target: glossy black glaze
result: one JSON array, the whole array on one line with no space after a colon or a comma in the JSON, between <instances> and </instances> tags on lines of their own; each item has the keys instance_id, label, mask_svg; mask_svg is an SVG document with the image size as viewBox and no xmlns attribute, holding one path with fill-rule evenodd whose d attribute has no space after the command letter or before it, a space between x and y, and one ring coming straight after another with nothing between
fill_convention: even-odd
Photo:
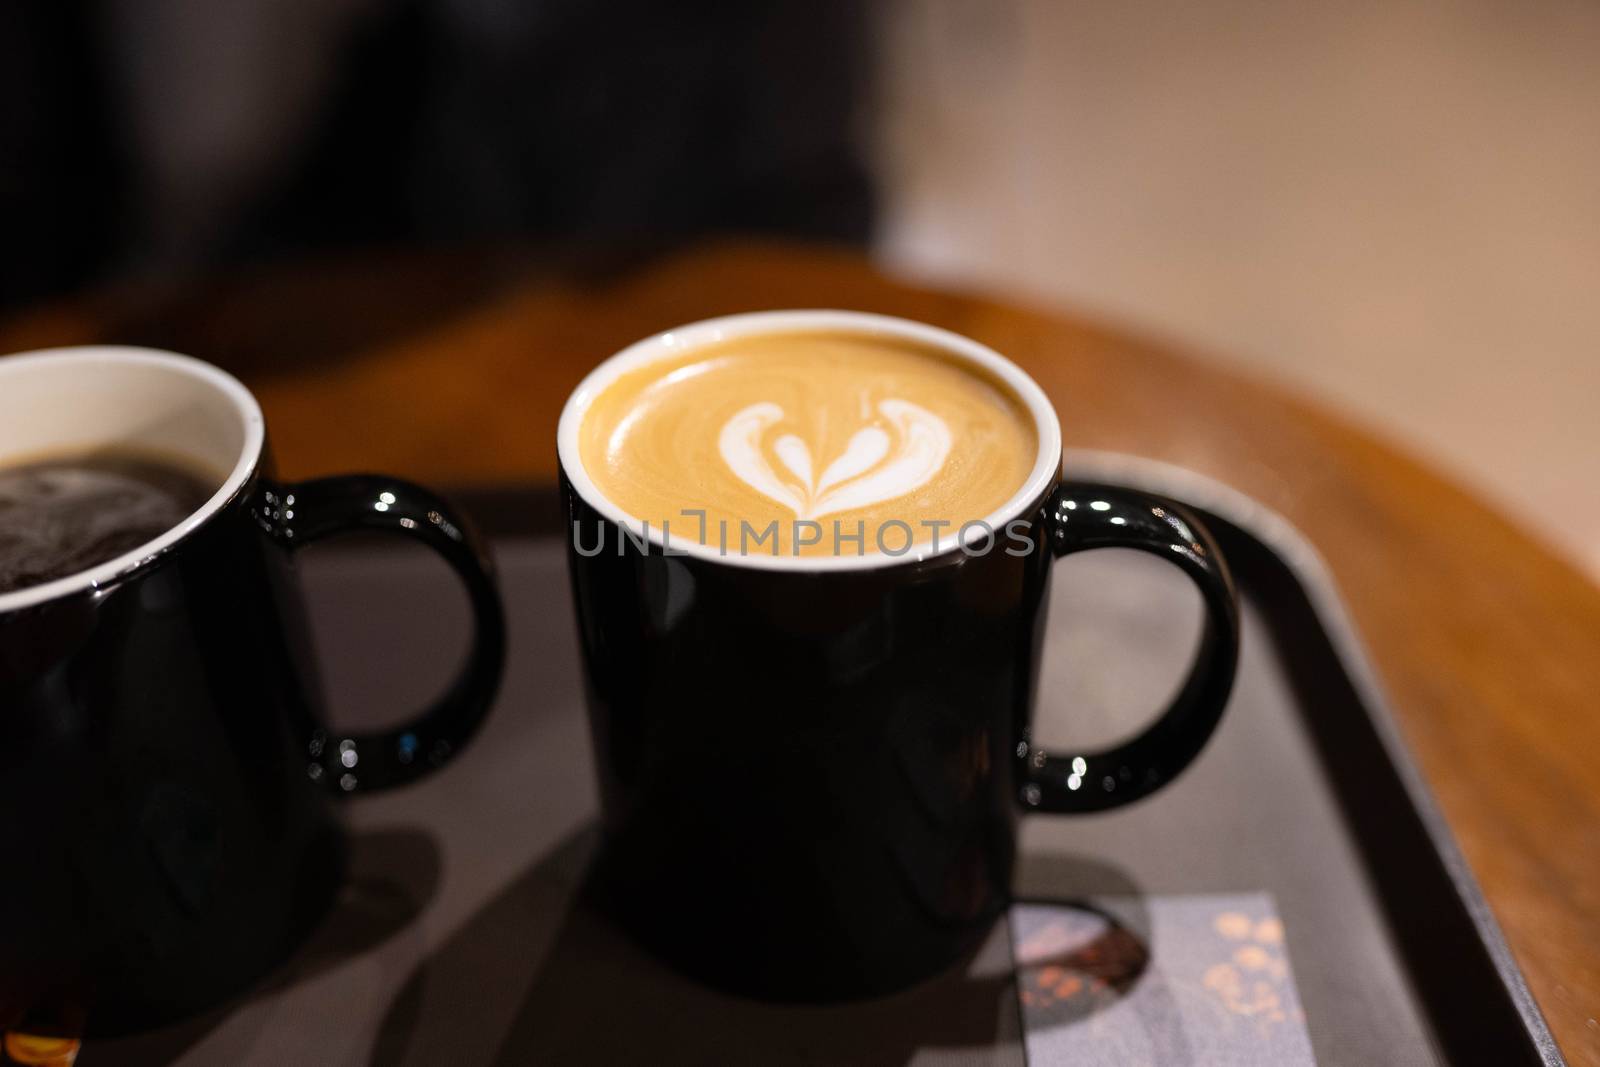
<instances>
[{"instance_id":1,"label":"glossy black glaze","mask_svg":"<svg viewBox=\"0 0 1600 1067\"><path fill-rule=\"evenodd\" d=\"M1218 555L1199 525L1174 504L1122 490L1093 490L1109 505L1102 521L1060 517L1075 490L1053 491L1029 508L1036 551L948 552L933 559L854 571L777 571L638 549L564 482L570 562L603 806L604 843L592 885L602 901L645 945L704 982L764 998L823 1001L891 992L940 970L975 946L1006 901L1022 807L1080 811L1132 801L1171 778L1203 745L1226 700L1238 643L1233 591ZM1111 544L1166 553L1201 585L1211 612L1206 644L1183 699L1144 738L1092 764L1137 767L1133 781L1109 792L1068 788L1072 756L1047 757L1036 767L1027 739L1051 562L1056 554ZM573 530L590 550L602 525L607 549L592 557L576 550Z\"/></svg>"},{"instance_id":2,"label":"glossy black glaze","mask_svg":"<svg viewBox=\"0 0 1600 1067\"><path fill-rule=\"evenodd\" d=\"M329 793L401 783L441 763L482 719L498 680L505 635L487 559L460 517L429 493L395 479L360 476L278 487L262 471L258 470L232 500L171 548L106 586L0 614L0 982L0 1031L25 1019L31 1029L87 1026L91 1034L135 1029L197 1010L227 997L284 958L328 905L342 876L343 837ZM411 727L380 737L329 737L292 558L298 545L358 525L418 537L445 556L469 585L478 627L476 650L461 682Z\"/></svg>"},{"instance_id":3,"label":"glossy black glaze","mask_svg":"<svg viewBox=\"0 0 1600 1067\"><path fill-rule=\"evenodd\" d=\"M1166 713L1141 735L1103 751L1054 755L1031 743L1026 718L1020 724L1017 757L1022 761L1020 798L1025 807L1056 813L1092 812L1132 802L1167 784L1198 754L1217 724L1232 686L1237 660L1239 626L1235 591L1226 564L1206 530L1183 508L1145 494L1110 485L1072 484L1061 486L1049 501L1048 525L1054 554L1060 556L1101 547L1137 548L1174 563L1192 579L1205 601L1205 621L1193 669Z\"/></svg>"},{"instance_id":4,"label":"glossy black glaze","mask_svg":"<svg viewBox=\"0 0 1600 1067\"><path fill-rule=\"evenodd\" d=\"M466 665L443 696L404 727L373 734L330 733L315 727L307 751L317 769L309 775L335 792L384 788L407 783L442 765L474 733L491 706L504 666L506 640L504 617L489 555L469 524L440 497L421 487L389 476L365 474L305 481L287 490L273 510L280 545L293 550L328 536L357 529L394 533L420 540L442 556L462 580L469 597L476 629Z\"/></svg>"}]
</instances>

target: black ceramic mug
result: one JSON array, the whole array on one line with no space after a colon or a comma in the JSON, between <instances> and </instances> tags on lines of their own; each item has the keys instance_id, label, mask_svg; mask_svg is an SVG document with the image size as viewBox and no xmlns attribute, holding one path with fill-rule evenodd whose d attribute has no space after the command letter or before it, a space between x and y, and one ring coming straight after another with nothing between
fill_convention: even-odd
<instances>
[{"instance_id":1,"label":"black ceramic mug","mask_svg":"<svg viewBox=\"0 0 1600 1067\"><path fill-rule=\"evenodd\" d=\"M1041 389L1016 366L977 342L932 327L875 315L815 310L751 314L700 323L646 340L607 360L581 384L564 409L558 437L571 569L603 806L603 841L593 884L601 902L645 945L695 977L726 989L776 999L831 1000L889 992L940 971L976 946L1007 900L1020 812L1093 812L1138 800L1169 782L1200 752L1224 709L1238 657L1237 605L1227 569L1204 527L1177 504L1127 489L1062 480L1059 421ZM590 404L618 375L699 345L768 331L854 331L931 346L1006 383L1032 415L1038 450L1026 483L985 524L1009 535L983 552L982 531L907 555L786 556L728 553L649 529L606 498L581 463L577 433ZM1147 550L1181 568L1203 595L1206 622L1192 673L1169 709L1139 736L1106 750L1046 752L1030 739L1051 562L1072 552L1110 546Z\"/></svg>"},{"instance_id":2,"label":"black ceramic mug","mask_svg":"<svg viewBox=\"0 0 1600 1067\"><path fill-rule=\"evenodd\" d=\"M225 998L284 958L330 904L341 877L344 852L335 797L406 783L442 765L469 738L489 708L500 678L505 642L502 611L488 557L466 521L436 495L397 478L361 475L285 484L273 479L261 410L250 393L228 374L192 358L140 349L98 347L0 358L0 462L104 449L170 457L192 472L211 471L210 499L180 524L132 552L61 580L0 594L0 1028L87 1024L91 1033L134 1029L187 1013ZM353 529L390 532L419 541L440 553L466 584L476 628L467 663L451 689L407 724L382 733L350 736L328 724L316 675L294 562L299 547Z\"/></svg>"}]
</instances>

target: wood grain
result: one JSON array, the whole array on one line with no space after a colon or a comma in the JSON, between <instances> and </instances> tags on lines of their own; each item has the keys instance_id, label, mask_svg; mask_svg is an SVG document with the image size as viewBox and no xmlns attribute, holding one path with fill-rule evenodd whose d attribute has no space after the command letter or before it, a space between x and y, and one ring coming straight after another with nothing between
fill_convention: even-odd
<instances>
[{"instance_id":1,"label":"wood grain","mask_svg":"<svg viewBox=\"0 0 1600 1067\"><path fill-rule=\"evenodd\" d=\"M723 313L779 307L843 307L884 312L938 324L977 338L1015 359L1039 380L1058 406L1068 446L1110 449L1182 464L1250 494L1291 519L1327 558L1396 706L1405 734L1483 886L1557 1038L1572 1062L1600 1065L1600 732L1600 590L1509 521L1412 459L1313 405L1122 329L982 297L930 291L886 280L855 252L732 242L622 267L613 262L562 270L508 256L359 257L272 273L199 292L106 294L0 322L0 351L92 341L156 341L236 368L263 400L281 472L291 477L360 469L392 470L422 481L457 486L549 482L555 475L554 425L565 396L588 368L632 340L672 325ZM1559 499L1545 513L1522 517L1528 525L1563 521Z\"/></svg>"}]
</instances>

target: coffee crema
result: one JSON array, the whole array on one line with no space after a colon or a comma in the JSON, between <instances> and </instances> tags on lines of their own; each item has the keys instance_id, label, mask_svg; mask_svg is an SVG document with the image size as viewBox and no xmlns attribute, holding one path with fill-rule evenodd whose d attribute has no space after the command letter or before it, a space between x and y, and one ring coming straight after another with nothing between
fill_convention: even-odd
<instances>
[{"instance_id":1,"label":"coffee crema","mask_svg":"<svg viewBox=\"0 0 1600 1067\"><path fill-rule=\"evenodd\" d=\"M1032 418L1019 397L984 369L912 340L846 331L798 331L755 334L696 347L624 373L593 398L579 427L579 457L603 495L634 518L668 530L671 539L752 551L741 527L760 533L776 522L776 541L758 541L754 552L788 555L873 554L881 549L877 533L888 524L905 524L887 538L895 551L909 542L953 544L961 524L986 518L1022 486L1035 462L1038 445Z\"/></svg>"},{"instance_id":2,"label":"coffee crema","mask_svg":"<svg viewBox=\"0 0 1600 1067\"><path fill-rule=\"evenodd\" d=\"M83 572L152 541L185 520L203 505L220 479L211 480L170 462L131 451L114 450L0 465L0 595Z\"/></svg>"}]
</instances>

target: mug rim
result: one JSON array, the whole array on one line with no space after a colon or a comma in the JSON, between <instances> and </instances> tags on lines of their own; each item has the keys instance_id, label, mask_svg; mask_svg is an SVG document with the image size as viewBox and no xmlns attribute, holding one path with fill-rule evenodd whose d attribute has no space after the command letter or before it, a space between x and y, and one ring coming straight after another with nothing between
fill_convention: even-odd
<instances>
[{"instance_id":1,"label":"mug rim","mask_svg":"<svg viewBox=\"0 0 1600 1067\"><path fill-rule=\"evenodd\" d=\"M905 318L876 313L837 309L796 309L740 313L696 321L648 336L609 356L589 372L569 396L561 412L557 437L559 466L574 492L608 521L637 533L642 527L651 544L666 549L666 537L610 500L592 480L582 462L577 437L583 418L598 395L624 373L692 349L744 336L802 330L839 329L854 333L911 340L993 373L1025 405L1033 421L1037 445L1035 460L1025 480L1003 504L979 521L990 531L998 531L1031 508L1060 476L1061 434L1058 415L1040 385L1020 367L990 347L955 332ZM673 555L684 554L737 567L771 571L808 573L870 570L920 563L950 555L985 537L983 530L971 530L934 549L930 543L915 542L901 555L873 552L860 555L796 556L727 553L693 540L672 543Z\"/></svg>"},{"instance_id":2,"label":"mug rim","mask_svg":"<svg viewBox=\"0 0 1600 1067\"><path fill-rule=\"evenodd\" d=\"M255 396L236 378L216 366L194 357L152 348L115 345L90 345L43 349L0 356L0 384L10 374L25 373L46 363L54 367L70 361L88 368L117 364L157 367L204 382L229 401L242 423L243 441L239 455L220 486L198 509L157 537L100 564L51 581L0 594L0 615L86 592L99 592L128 578L165 555L229 503L254 474L265 440L265 420Z\"/></svg>"}]
</instances>

